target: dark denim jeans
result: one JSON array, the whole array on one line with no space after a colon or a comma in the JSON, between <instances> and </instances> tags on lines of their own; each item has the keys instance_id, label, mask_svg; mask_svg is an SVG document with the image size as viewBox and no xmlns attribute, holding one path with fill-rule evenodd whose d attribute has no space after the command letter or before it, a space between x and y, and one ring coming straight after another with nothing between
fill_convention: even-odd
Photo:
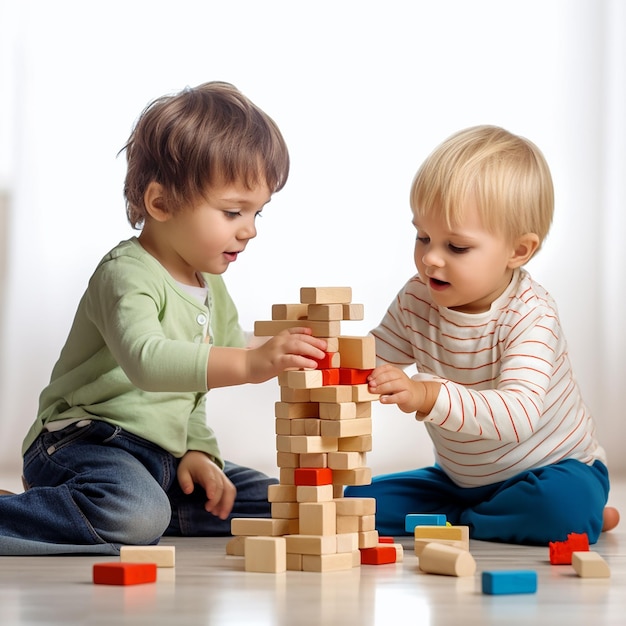
<instances>
[{"instance_id":1,"label":"dark denim jeans","mask_svg":"<svg viewBox=\"0 0 626 626\"><path fill-rule=\"evenodd\" d=\"M235 517L270 517L270 506L267 500L267 486L278 481L257 471L227 462L224 471L237 489L237 498L229 520L221 520L204 510L205 493L200 489L187 496L181 491L176 478L178 459L154 444L105 422L93 420L85 426L71 425L60 431L43 433L24 455L24 477L30 488L22 494L0 497L0 555L23 555L79 553L118 554L120 545L156 545L162 535L215 536L230 534L230 518Z\"/></svg>"}]
</instances>

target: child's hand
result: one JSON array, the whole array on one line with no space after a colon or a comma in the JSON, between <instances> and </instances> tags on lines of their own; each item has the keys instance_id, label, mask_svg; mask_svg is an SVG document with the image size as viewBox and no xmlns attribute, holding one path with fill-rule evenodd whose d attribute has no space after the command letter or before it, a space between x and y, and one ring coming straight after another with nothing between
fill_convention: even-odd
<instances>
[{"instance_id":1,"label":"child's hand","mask_svg":"<svg viewBox=\"0 0 626 626\"><path fill-rule=\"evenodd\" d=\"M397 404L400 409L407 413L415 412L419 409L423 394L416 393L415 386L419 384L409 378L402 370L389 364L385 364L374 369L368 378L369 391L376 394L380 394L380 402L384 404Z\"/></svg>"},{"instance_id":2,"label":"child's hand","mask_svg":"<svg viewBox=\"0 0 626 626\"><path fill-rule=\"evenodd\" d=\"M325 340L311 336L310 329L301 327L285 330L271 338L260 346L248 350L247 375L248 381L254 383L264 382L288 369L316 368L318 364L314 359L320 359L324 357L327 344Z\"/></svg>"},{"instance_id":3,"label":"child's hand","mask_svg":"<svg viewBox=\"0 0 626 626\"><path fill-rule=\"evenodd\" d=\"M431 381L426 382L413 380L407 376L405 372L398 368L389 364L385 364L374 369L368 378L369 391L376 394L380 394L380 403L385 404L396 404L403 412L424 415L429 414L433 407L440 389L440 383Z\"/></svg>"},{"instance_id":4,"label":"child's hand","mask_svg":"<svg viewBox=\"0 0 626 626\"><path fill-rule=\"evenodd\" d=\"M180 462L177 472L177 476L180 487L185 494L191 494L194 490L196 484L202 487L206 493L207 499L205 510L223 520L227 518L232 509L236 494L236 488L219 467L203 452L191 450L185 453Z\"/></svg>"}]
</instances>

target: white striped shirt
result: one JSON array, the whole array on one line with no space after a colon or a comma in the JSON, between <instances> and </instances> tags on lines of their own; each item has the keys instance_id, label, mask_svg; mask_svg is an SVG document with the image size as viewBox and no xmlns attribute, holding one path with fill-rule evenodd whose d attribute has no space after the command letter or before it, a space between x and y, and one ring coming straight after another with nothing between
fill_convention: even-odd
<instances>
[{"instance_id":1,"label":"white striped shirt","mask_svg":"<svg viewBox=\"0 0 626 626\"><path fill-rule=\"evenodd\" d=\"M596 439L593 419L583 400L572 370L555 303L549 294L523 270L517 270L507 290L483 314L468 314L438 307L431 299L427 288L418 275L408 281L389 308L381 323L372 333L376 339L378 361L405 367L416 364L420 378L426 375L441 380L442 386L432 411L423 420L434 445L436 462L457 485L467 487L485 485L505 480L523 471L572 458L591 465L596 459L606 463L605 453Z\"/></svg>"}]
</instances>

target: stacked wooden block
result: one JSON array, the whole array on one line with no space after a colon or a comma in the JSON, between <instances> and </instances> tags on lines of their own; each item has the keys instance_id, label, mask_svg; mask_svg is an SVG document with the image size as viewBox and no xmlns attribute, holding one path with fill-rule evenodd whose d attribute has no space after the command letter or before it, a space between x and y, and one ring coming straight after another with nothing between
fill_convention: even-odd
<instances>
[{"instance_id":1,"label":"stacked wooden block","mask_svg":"<svg viewBox=\"0 0 626 626\"><path fill-rule=\"evenodd\" d=\"M299 304L275 304L272 308L272 320L255 322L255 336L273 336L286 328L304 326L311 328L314 336L325 338L328 344L327 353L315 370L288 371L279 376L280 400L275 404L277 461L280 483L269 487L268 498L271 504L271 519L236 518L232 520L231 531L234 537L227 548L227 553L245 555L247 570L276 572L286 570L322 571L348 569L361 564L361 549L376 548L379 540L375 525L375 500L371 498L343 498L343 486L370 484L372 470L366 466L366 454L372 447L371 403L379 397L368 392L367 377L375 365L374 337L341 336L341 321L363 319L363 305L353 304L350 287L301 288Z\"/></svg>"}]
</instances>

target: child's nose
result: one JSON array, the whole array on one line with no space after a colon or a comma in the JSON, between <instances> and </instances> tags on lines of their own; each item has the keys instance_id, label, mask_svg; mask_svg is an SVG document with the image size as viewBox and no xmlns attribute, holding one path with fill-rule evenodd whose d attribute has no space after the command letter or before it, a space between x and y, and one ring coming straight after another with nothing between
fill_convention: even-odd
<instances>
[{"instance_id":1,"label":"child's nose","mask_svg":"<svg viewBox=\"0 0 626 626\"><path fill-rule=\"evenodd\" d=\"M439 267L443 266L443 259L441 255L437 254L435 250L430 247L424 254L422 258L422 262L427 266L434 267Z\"/></svg>"},{"instance_id":2,"label":"child's nose","mask_svg":"<svg viewBox=\"0 0 626 626\"><path fill-rule=\"evenodd\" d=\"M254 221L244 223L239 230L237 235L239 239L245 240L250 239L256 237L257 232L256 225Z\"/></svg>"}]
</instances>

